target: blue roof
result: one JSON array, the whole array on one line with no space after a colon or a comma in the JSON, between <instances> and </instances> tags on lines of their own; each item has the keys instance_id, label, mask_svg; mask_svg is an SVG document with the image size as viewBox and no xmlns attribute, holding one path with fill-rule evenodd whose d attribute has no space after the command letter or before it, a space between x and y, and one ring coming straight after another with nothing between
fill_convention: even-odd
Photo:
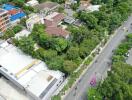
<instances>
[{"instance_id":1,"label":"blue roof","mask_svg":"<svg viewBox=\"0 0 132 100\"><path fill-rule=\"evenodd\" d=\"M4 4L3 3L2 8L6 10L18 9L19 8L9 4Z\"/></svg>"},{"instance_id":2,"label":"blue roof","mask_svg":"<svg viewBox=\"0 0 132 100\"><path fill-rule=\"evenodd\" d=\"M14 15L13 15L10 17L11 21L12 21L23 18L23 17L27 15L23 12L19 12L21 13L18 13Z\"/></svg>"}]
</instances>

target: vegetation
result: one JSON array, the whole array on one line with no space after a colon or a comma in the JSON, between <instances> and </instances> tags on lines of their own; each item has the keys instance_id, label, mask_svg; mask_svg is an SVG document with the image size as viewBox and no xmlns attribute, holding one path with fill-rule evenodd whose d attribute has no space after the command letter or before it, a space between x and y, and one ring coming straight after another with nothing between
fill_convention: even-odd
<instances>
[{"instance_id":1,"label":"vegetation","mask_svg":"<svg viewBox=\"0 0 132 100\"><path fill-rule=\"evenodd\" d=\"M59 14L60 13L64 13L64 9L61 5L58 9Z\"/></svg>"},{"instance_id":2,"label":"vegetation","mask_svg":"<svg viewBox=\"0 0 132 100\"><path fill-rule=\"evenodd\" d=\"M22 30L22 26L18 25L16 26L12 27L14 28L8 29L6 31L0 38L5 39L6 39L16 36L14 35Z\"/></svg>"},{"instance_id":3,"label":"vegetation","mask_svg":"<svg viewBox=\"0 0 132 100\"><path fill-rule=\"evenodd\" d=\"M129 15L132 11L132 4L131 0L92 0L92 3L95 4L100 4L103 6L100 9L100 11L96 11L91 13L88 13L83 11L78 13L78 18L84 22L89 29L98 29L98 25L101 28L105 28L109 33L110 34L119 26L120 26L123 21L126 20Z\"/></svg>"},{"instance_id":4,"label":"vegetation","mask_svg":"<svg viewBox=\"0 0 132 100\"><path fill-rule=\"evenodd\" d=\"M123 21L127 19L132 10L132 2L129 1L131 0L120 0L93 0L92 3L97 4L101 4L102 6L99 11L97 11L89 13L82 11L77 13L77 14L76 18L80 19L84 24L82 26L78 27L71 25L68 26L68 30L71 32L70 36L71 37L67 40L62 37L53 36L49 35L45 32L45 26L40 24L34 25L34 27L32 33L28 36L30 37L24 37L20 40L14 40L14 43L22 50L27 54L28 54L35 58L39 59L43 61L47 64L49 68L55 70L59 70L65 73L67 74L65 75L70 75L70 78L68 82L68 86L65 88L71 87L74 82L79 76L82 71L87 67L83 66L78 72L74 72L80 64L91 52L108 33L111 34ZM114 64L118 63L120 61L124 61L125 57L120 55L124 54L125 51L126 53L129 46L126 46L125 49L123 47L125 46L121 46L123 49L119 50L116 51L115 54L112 59L115 63ZM35 11L33 8L22 5L21 6L22 2L18 5L23 8L28 15L31 12ZM15 32L19 30L19 28L16 28L15 31L13 30L8 33L9 35L5 35L5 39L6 38L14 36ZM64 3L64 0L52 0L53 2ZM90 58L84 63L87 65L91 62L92 58ZM25 19L21 19L21 24L25 26ZM78 5L72 5L73 9L77 9ZM99 98L102 97L103 92L102 94L99 90ZM64 10L61 8L57 9L61 12ZM39 0L39 2L43 2L47 0L45 0ZM38 48L34 47L37 43ZM125 43L126 45L130 45L129 43ZM132 36L127 36L130 37Z\"/></svg>"},{"instance_id":5,"label":"vegetation","mask_svg":"<svg viewBox=\"0 0 132 100\"><path fill-rule=\"evenodd\" d=\"M72 25L69 25L68 29L71 33L70 36L71 37L67 40L61 37L52 36L47 34L44 29L45 29L45 26L40 24L34 25L33 31L29 37L30 40L28 41L33 41L30 43L32 43L36 42L39 46L40 47L38 50L34 51L35 50L25 51L27 48L25 47L24 51L36 58L38 58L46 62L46 63L50 69L59 70L60 70L68 74L71 74L77 67L85 57L87 57L100 41L107 35L106 33L112 34L110 33L113 31L121 24L121 22L125 20L130 13L132 8L131 3L131 1L129 5L129 0L125 1L121 0L120 2L117 2L116 6L105 2L105 4L103 1L101 2L102 6L98 12L96 11L91 13L83 12L79 12L77 18L84 22L84 25L79 27L76 27ZM56 2L64 2L63 0L55 1ZM72 66L68 68L65 67L69 65L70 66ZM17 46L21 48L21 45L17 44L19 45ZM31 48L33 45L33 43L28 45L32 45ZM50 57L50 56L54 56L55 57ZM23 42L27 42L25 41L23 40ZM110 2L113 3L115 2ZM117 58L119 57L114 57Z\"/></svg>"},{"instance_id":6,"label":"vegetation","mask_svg":"<svg viewBox=\"0 0 132 100\"><path fill-rule=\"evenodd\" d=\"M131 47L132 49L132 34L129 34L126 38L126 40L121 43L123 44L120 44L118 48L114 51L114 54L112 58L113 63L112 64L112 71L108 72L108 76L104 81L104 82L99 84L96 88L91 88L88 92L88 100L102 100L104 98L108 100L131 100L132 94L132 87L131 89L132 83L132 66L129 65L125 63L126 56L125 55L128 51Z\"/></svg>"}]
</instances>

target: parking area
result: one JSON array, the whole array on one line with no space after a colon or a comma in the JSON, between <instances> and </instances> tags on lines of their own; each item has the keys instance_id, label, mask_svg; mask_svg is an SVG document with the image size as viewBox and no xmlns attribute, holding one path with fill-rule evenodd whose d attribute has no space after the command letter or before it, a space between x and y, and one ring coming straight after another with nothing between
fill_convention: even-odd
<instances>
[{"instance_id":1,"label":"parking area","mask_svg":"<svg viewBox=\"0 0 132 100\"><path fill-rule=\"evenodd\" d=\"M24 94L24 91L20 90L18 87L13 84L8 80L2 77L0 79L0 100L34 100L30 98L32 97L27 96L25 92Z\"/></svg>"},{"instance_id":2,"label":"parking area","mask_svg":"<svg viewBox=\"0 0 132 100\"><path fill-rule=\"evenodd\" d=\"M126 59L126 63L132 65L132 49L130 50L129 51L129 56L127 60Z\"/></svg>"}]
</instances>

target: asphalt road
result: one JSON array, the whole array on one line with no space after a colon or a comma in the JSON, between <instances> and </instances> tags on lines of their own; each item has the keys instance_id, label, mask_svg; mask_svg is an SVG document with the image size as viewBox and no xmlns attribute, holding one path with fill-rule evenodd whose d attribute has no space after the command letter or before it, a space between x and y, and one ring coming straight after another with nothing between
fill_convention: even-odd
<instances>
[{"instance_id":1,"label":"asphalt road","mask_svg":"<svg viewBox=\"0 0 132 100\"><path fill-rule=\"evenodd\" d=\"M75 88L72 88L68 94L68 95L65 96L64 100L87 100L87 90L90 86L90 84L89 83L94 74L97 73L101 76L103 77L104 76L104 72L105 72L109 69L108 62L112 61L110 59L112 55L112 50L116 49L116 48L125 37L128 33L132 32L132 26L130 25L132 22L132 17L131 15L125 23L124 21L124 23L121 27L117 29L116 34L114 35L106 46L99 55L96 60L96 62L94 62L86 72L81 78L81 80L73 87ZM123 27L126 27L128 30L128 32L123 30Z\"/></svg>"}]
</instances>

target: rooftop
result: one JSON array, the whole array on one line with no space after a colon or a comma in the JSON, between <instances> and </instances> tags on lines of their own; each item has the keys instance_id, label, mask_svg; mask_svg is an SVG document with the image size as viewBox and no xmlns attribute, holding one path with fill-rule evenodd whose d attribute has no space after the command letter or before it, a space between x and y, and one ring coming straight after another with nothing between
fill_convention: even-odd
<instances>
[{"instance_id":1,"label":"rooftop","mask_svg":"<svg viewBox=\"0 0 132 100\"><path fill-rule=\"evenodd\" d=\"M39 4L37 0L31 0L27 2L26 5L29 6L34 6L38 4Z\"/></svg>"},{"instance_id":2,"label":"rooftop","mask_svg":"<svg viewBox=\"0 0 132 100\"><path fill-rule=\"evenodd\" d=\"M39 4L35 6L36 8L40 10L46 9L48 9L46 8L51 9L55 7L60 5L59 4L54 2L45 2L40 4Z\"/></svg>"},{"instance_id":3,"label":"rooftop","mask_svg":"<svg viewBox=\"0 0 132 100\"><path fill-rule=\"evenodd\" d=\"M58 71L56 71L48 70L48 69L45 63L39 60L31 58L30 56L26 55L17 48L11 44L9 44L6 42L4 42L4 43L0 45L0 64L2 67L0 69L2 71L11 78L21 85L27 90L34 94L36 96L42 98L56 82L62 75L62 73Z\"/></svg>"},{"instance_id":4,"label":"rooftop","mask_svg":"<svg viewBox=\"0 0 132 100\"><path fill-rule=\"evenodd\" d=\"M102 6L100 5L90 5L85 9L91 12L95 11L99 11L99 8Z\"/></svg>"},{"instance_id":5,"label":"rooftop","mask_svg":"<svg viewBox=\"0 0 132 100\"><path fill-rule=\"evenodd\" d=\"M41 16L42 15L32 13L32 14L29 15L29 19L26 20L27 23L35 23L39 21L41 21L39 20L44 18ZM34 19L35 19L35 20L34 21Z\"/></svg>"},{"instance_id":6,"label":"rooftop","mask_svg":"<svg viewBox=\"0 0 132 100\"><path fill-rule=\"evenodd\" d=\"M56 12L53 13L49 15L44 18L45 22L46 27L47 26L50 26L54 24L55 25L59 24L64 18L64 14Z\"/></svg>"},{"instance_id":7,"label":"rooftop","mask_svg":"<svg viewBox=\"0 0 132 100\"><path fill-rule=\"evenodd\" d=\"M15 35L15 38L19 39L24 36L28 37L27 36L32 32L30 32L25 29L19 32Z\"/></svg>"},{"instance_id":8,"label":"rooftop","mask_svg":"<svg viewBox=\"0 0 132 100\"><path fill-rule=\"evenodd\" d=\"M66 16L64 20L64 22L69 23L67 24L71 24L76 21L75 20L73 17L67 16Z\"/></svg>"},{"instance_id":9,"label":"rooftop","mask_svg":"<svg viewBox=\"0 0 132 100\"><path fill-rule=\"evenodd\" d=\"M3 9L0 8L0 15L6 13L7 13L7 11Z\"/></svg>"},{"instance_id":10,"label":"rooftop","mask_svg":"<svg viewBox=\"0 0 132 100\"><path fill-rule=\"evenodd\" d=\"M2 8L6 10L19 9L19 7L16 7L12 5L8 4L4 4L3 3Z\"/></svg>"},{"instance_id":11,"label":"rooftop","mask_svg":"<svg viewBox=\"0 0 132 100\"><path fill-rule=\"evenodd\" d=\"M66 38L67 36L70 32L61 28L62 27L50 26L48 27L47 27L45 31L49 34L52 35L58 36L62 36L62 37Z\"/></svg>"}]
</instances>

